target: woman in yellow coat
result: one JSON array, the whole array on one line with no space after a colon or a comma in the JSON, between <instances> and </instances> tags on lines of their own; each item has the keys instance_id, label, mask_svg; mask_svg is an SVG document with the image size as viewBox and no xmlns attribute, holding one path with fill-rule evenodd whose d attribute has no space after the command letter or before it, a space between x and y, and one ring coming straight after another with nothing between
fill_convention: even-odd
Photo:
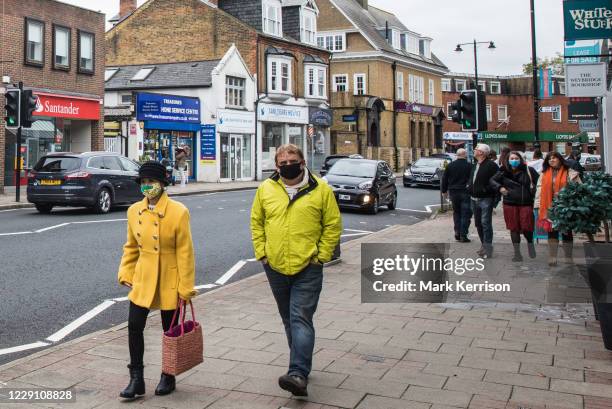
<instances>
[{"instance_id":1,"label":"woman in yellow coat","mask_svg":"<svg viewBox=\"0 0 612 409\"><path fill-rule=\"evenodd\" d=\"M178 306L178 299L188 301L197 293L194 289L195 279L195 260L190 225L189 211L184 205L169 198L165 190L168 185L165 167L159 163L151 161L143 164L140 169L138 182L145 198L128 209L127 238L118 274L119 283L131 289L128 297L130 301L128 325L130 360L130 383L120 394L121 398L132 399L145 394L143 371L144 341L143 334L148 314L151 309L160 309L164 332L169 329L173 315ZM175 388L175 377L162 373L160 382L155 391L156 396L170 394Z\"/></svg>"}]
</instances>

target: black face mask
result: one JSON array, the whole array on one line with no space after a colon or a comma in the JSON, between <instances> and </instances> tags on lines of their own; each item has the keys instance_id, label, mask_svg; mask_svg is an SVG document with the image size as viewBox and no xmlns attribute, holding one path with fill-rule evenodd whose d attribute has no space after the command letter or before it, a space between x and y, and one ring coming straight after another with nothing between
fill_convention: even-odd
<instances>
[{"instance_id":1,"label":"black face mask","mask_svg":"<svg viewBox=\"0 0 612 409\"><path fill-rule=\"evenodd\" d=\"M290 180L297 178L302 172L301 163L294 163L296 164L292 164L281 166L279 167L280 171L280 175L284 178Z\"/></svg>"}]
</instances>

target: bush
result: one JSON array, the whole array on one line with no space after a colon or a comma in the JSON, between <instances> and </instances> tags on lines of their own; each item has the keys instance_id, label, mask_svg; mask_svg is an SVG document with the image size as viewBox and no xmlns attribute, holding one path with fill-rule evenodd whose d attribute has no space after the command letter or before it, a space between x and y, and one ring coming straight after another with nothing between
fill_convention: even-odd
<instances>
[{"instance_id":1,"label":"bush","mask_svg":"<svg viewBox=\"0 0 612 409\"><path fill-rule=\"evenodd\" d=\"M602 223L606 224L612 217L612 176L601 172L594 172L586 175L582 184L571 183L566 186L553 201L552 206L548 214L555 230L588 234L591 240L595 234L600 231Z\"/></svg>"}]
</instances>

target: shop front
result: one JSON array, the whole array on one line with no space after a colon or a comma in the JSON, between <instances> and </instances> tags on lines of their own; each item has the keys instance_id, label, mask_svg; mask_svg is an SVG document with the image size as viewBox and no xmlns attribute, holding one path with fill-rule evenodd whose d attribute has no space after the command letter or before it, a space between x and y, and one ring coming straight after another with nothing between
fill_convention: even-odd
<instances>
[{"instance_id":1,"label":"shop front","mask_svg":"<svg viewBox=\"0 0 612 409\"><path fill-rule=\"evenodd\" d=\"M511 150L524 151L529 151L534 150L534 133L527 131L518 131L514 132L481 132L479 135L479 140L487 144L498 152L505 147L509 147ZM568 154L571 150L572 143L588 144L589 140L587 134L579 134L563 132L544 131L540 133L540 143L542 152L550 152L555 151L564 154Z\"/></svg>"},{"instance_id":2,"label":"shop front","mask_svg":"<svg viewBox=\"0 0 612 409\"><path fill-rule=\"evenodd\" d=\"M270 175L276 170L275 157L277 148L282 145L288 143L295 144L303 150L307 161L309 160L309 153L305 138L306 130L309 120L309 112L308 107L268 104L261 103L258 107L259 146L258 161L261 165L258 170L258 180Z\"/></svg>"},{"instance_id":3,"label":"shop front","mask_svg":"<svg viewBox=\"0 0 612 409\"><path fill-rule=\"evenodd\" d=\"M142 124L144 130L142 150L139 161L154 160L160 161L167 160L175 162L177 149L182 148L188 150L187 165L189 179L197 179L197 166L194 166L198 140L201 130L200 120L201 116L200 102L199 98L163 94L143 93L138 93L136 98L137 102L136 117Z\"/></svg>"},{"instance_id":4,"label":"shop front","mask_svg":"<svg viewBox=\"0 0 612 409\"><path fill-rule=\"evenodd\" d=\"M212 173L213 169L208 169L210 164L201 164L206 168L204 172L208 176L205 181L216 181L217 175L222 182L235 181L246 181L254 179L254 156L255 113L253 112L224 109L217 110L217 120L216 129L218 136L217 140L219 145L218 154L218 160L214 164L214 174Z\"/></svg>"},{"instance_id":5,"label":"shop front","mask_svg":"<svg viewBox=\"0 0 612 409\"><path fill-rule=\"evenodd\" d=\"M312 170L317 172L321 170L326 156L328 156L331 150L330 141L330 131L333 121L333 113L331 109L310 107L309 110L309 125L307 135L307 166Z\"/></svg>"},{"instance_id":6,"label":"shop front","mask_svg":"<svg viewBox=\"0 0 612 409\"><path fill-rule=\"evenodd\" d=\"M36 120L32 124L31 128L22 128L22 145L21 149L22 159L21 169L23 169L21 182L24 186L27 182L27 174L36 164L41 157L54 152L84 152L92 150L92 129L100 119L101 100L57 94L38 92L34 91L37 97L36 110L34 114ZM5 161L4 181L6 186L15 186L16 182L14 170L16 166L15 160L17 148L16 130L7 129L5 134L6 138Z\"/></svg>"}]
</instances>

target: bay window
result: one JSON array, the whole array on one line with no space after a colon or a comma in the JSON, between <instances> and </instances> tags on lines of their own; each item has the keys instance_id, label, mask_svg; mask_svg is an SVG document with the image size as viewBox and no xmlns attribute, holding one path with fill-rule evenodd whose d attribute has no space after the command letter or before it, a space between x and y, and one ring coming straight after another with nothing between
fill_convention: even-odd
<instances>
[{"instance_id":1,"label":"bay window","mask_svg":"<svg viewBox=\"0 0 612 409\"><path fill-rule=\"evenodd\" d=\"M292 89L291 71L292 67L292 59L287 57L281 57L277 56L275 57L270 57L268 61L268 90L272 93L277 93L292 94Z\"/></svg>"}]
</instances>

